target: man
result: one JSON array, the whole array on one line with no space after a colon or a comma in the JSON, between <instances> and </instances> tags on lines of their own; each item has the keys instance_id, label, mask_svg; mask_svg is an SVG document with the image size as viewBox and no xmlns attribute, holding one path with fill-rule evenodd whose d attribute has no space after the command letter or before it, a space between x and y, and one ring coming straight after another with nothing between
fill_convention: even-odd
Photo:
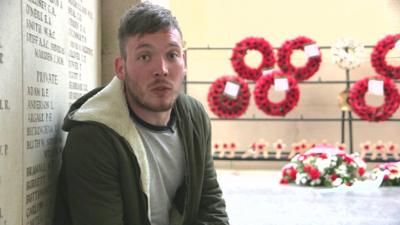
<instances>
[{"instance_id":1,"label":"man","mask_svg":"<svg viewBox=\"0 0 400 225\"><path fill-rule=\"evenodd\" d=\"M63 129L69 132L63 154L63 162L59 178L54 225L164 225L183 224L187 225L204 224L228 224L228 220L210 152L210 122L201 104L192 98L180 93L186 70L181 31L176 20L167 9L148 3L141 3L125 13L121 21L119 32L120 57L115 60L116 77L105 87L95 89L74 103L64 121Z\"/></svg>"}]
</instances>

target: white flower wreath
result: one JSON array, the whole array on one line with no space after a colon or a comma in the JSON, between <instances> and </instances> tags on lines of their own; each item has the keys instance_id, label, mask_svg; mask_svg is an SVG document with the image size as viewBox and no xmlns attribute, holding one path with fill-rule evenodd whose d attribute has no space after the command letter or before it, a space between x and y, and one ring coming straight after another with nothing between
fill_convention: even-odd
<instances>
[{"instance_id":1,"label":"white flower wreath","mask_svg":"<svg viewBox=\"0 0 400 225\"><path fill-rule=\"evenodd\" d=\"M363 44L358 41L351 38L340 38L331 48L331 52L333 60L334 63L337 64L340 68L347 69L354 69L360 66L360 65L363 61L364 53L365 55L365 50Z\"/></svg>"}]
</instances>

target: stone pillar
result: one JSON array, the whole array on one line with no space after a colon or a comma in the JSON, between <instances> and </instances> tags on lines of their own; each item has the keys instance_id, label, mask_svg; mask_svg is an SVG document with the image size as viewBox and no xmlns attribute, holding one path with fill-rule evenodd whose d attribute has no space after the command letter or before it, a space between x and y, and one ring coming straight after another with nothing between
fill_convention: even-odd
<instances>
[{"instance_id":1,"label":"stone pillar","mask_svg":"<svg viewBox=\"0 0 400 225\"><path fill-rule=\"evenodd\" d=\"M51 225L57 174L60 166L61 150L66 135L60 129L63 118L71 103L88 91L100 84L99 60L100 56L99 39L99 0L0 0L0 7L0 225Z\"/></svg>"},{"instance_id":2,"label":"stone pillar","mask_svg":"<svg viewBox=\"0 0 400 225\"><path fill-rule=\"evenodd\" d=\"M102 83L105 84L109 82L113 77L115 75L114 70L114 59L119 55L118 38L118 30L120 19L127 9L136 4L142 1L138 0L120 0L118 1L102 0L101 11L102 16L101 18L102 30L101 28L102 44Z\"/></svg>"}]
</instances>

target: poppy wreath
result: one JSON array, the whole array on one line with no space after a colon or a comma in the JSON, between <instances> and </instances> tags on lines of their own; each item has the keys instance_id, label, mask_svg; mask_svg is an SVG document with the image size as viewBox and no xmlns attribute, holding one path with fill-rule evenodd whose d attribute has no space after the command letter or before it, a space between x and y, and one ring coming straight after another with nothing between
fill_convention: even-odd
<instances>
[{"instance_id":1,"label":"poppy wreath","mask_svg":"<svg viewBox=\"0 0 400 225\"><path fill-rule=\"evenodd\" d=\"M249 103L250 97L250 93L248 85L243 79L237 76L222 76L212 83L209 89L207 100L210 108L213 113L219 117L224 118L236 118L240 116L247 110ZM224 94L225 86L228 81L231 82L236 83L240 85L239 92L236 98Z\"/></svg>"},{"instance_id":2,"label":"poppy wreath","mask_svg":"<svg viewBox=\"0 0 400 225\"><path fill-rule=\"evenodd\" d=\"M361 119L369 121L383 121L387 120L395 113L399 106L400 102L400 97L396 85L393 80L379 75L372 77L368 77L358 81L353 85L349 92L349 98L348 100L354 111ZM365 96L368 89L368 83L369 79L383 79L384 83L384 103L380 106L376 107L367 105L365 101Z\"/></svg>"},{"instance_id":3,"label":"poppy wreath","mask_svg":"<svg viewBox=\"0 0 400 225\"><path fill-rule=\"evenodd\" d=\"M239 76L245 79L253 80L257 80L262 74L262 70L265 69L271 68L275 65L275 60L273 51L273 47L269 43L269 42L262 38L248 37L237 43L233 50L231 61L233 68ZM262 60L257 68L252 68L247 65L246 64L244 59L246 55L248 50L256 50L260 52L262 56Z\"/></svg>"},{"instance_id":4,"label":"poppy wreath","mask_svg":"<svg viewBox=\"0 0 400 225\"><path fill-rule=\"evenodd\" d=\"M304 66L300 67L295 67L291 62L291 56L294 50L300 50L304 51L304 45L315 44L315 41L309 38L302 36L300 36L294 39L285 41L278 50L277 56L278 60L277 62L279 67L283 72L291 74L297 81L301 81L309 79L313 75L318 71L320 64L322 60L321 53L317 56L313 57L309 57L307 62Z\"/></svg>"},{"instance_id":5,"label":"poppy wreath","mask_svg":"<svg viewBox=\"0 0 400 225\"><path fill-rule=\"evenodd\" d=\"M275 71L270 74L262 77L258 79L255 86L254 93L255 102L258 108L268 115L277 116L284 116L294 108L297 104L300 96L300 92L298 87L297 82L294 78L290 76L285 76L288 80L288 84L289 88L286 92L285 97L282 101L276 103L269 100L268 97L268 93L272 85L274 85L274 81L276 77L280 77L286 75L279 71Z\"/></svg>"},{"instance_id":6,"label":"poppy wreath","mask_svg":"<svg viewBox=\"0 0 400 225\"><path fill-rule=\"evenodd\" d=\"M371 63L377 73L386 77L394 79L400 79L400 66L393 66L388 64L386 60L386 56L389 51L395 47L396 42L400 40L400 34L395 34L397 35L388 35L384 38L380 40L374 48L372 53L371 54Z\"/></svg>"}]
</instances>

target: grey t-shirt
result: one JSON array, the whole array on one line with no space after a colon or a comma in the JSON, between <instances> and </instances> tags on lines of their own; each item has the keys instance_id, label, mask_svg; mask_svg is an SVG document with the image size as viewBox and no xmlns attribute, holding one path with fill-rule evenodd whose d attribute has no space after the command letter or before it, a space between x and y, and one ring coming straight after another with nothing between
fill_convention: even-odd
<instances>
[{"instance_id":1,"label":"grey t-shirt","mask_svg":"<svg viewBox=\"0 0 400 225\"><path fill-rule=\"evenodd\" d=\"M169 214L177 189L181 186L184 179L184 154L181 141L178 135L176 124L172 114L170 121L167 126L155 126L147 123L136 116L135 114L131 113L133 120L136 125L146 150L150 171L150 197L151 223L153 225L169 225Z\"/></svg>"}]
</instances>

